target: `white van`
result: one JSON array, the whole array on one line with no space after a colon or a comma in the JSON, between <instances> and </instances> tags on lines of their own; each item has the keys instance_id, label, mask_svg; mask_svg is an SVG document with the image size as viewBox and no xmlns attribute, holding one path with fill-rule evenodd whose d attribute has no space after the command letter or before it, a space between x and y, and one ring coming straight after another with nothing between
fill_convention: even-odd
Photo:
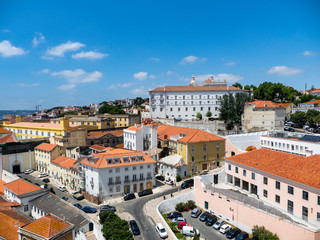
<instances>
[{"instance_id":1,"label":"white van","mask_svg":"<svg viewBox=\"0 0 320 240\"><path fill-rule=\"evenodd\" d=\"M199 230L194 228L195 227L189 226L183 226L182 230L182 234L188 236L195 236L195 234L199 236L200 236Z\"/></svg>"}]
</instances>

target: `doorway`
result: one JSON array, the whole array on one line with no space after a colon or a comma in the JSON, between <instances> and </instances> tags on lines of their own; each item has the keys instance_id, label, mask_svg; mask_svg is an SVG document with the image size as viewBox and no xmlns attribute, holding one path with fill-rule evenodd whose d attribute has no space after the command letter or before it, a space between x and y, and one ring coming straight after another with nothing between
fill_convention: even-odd
<instances>
[{"instance_id":1,"label":"doorway","mask_svg":"<svg viewBox=\"0 0 320 240\"><path fill-rule=\"evenodd\" d=\"M202 170L207 170L208 166L208 164L207 163L203 163L202 166Z\"/></svg>"},{"instance_id":2,"label":"doorway","mask_svg":"<svg viewBox=\"0 0 320 240\"><path fill-rule=\"evenodd\" d=\"M144 190L143 187L143 183L140 183L140 192Z\"/></svg>"},{"instance_id":3,"label":"doorway","mask_svg":"<svg viewBox=\"0 0 320 240\"><path fill-rule=\"evenodd\" d=\"M20 164L16 164L18 165L13 165L13 173L15 174L19 174L20 172Z\"/></svg>"},{"instance_id":4,"label":"doorway","mask_svg":"<svg viewBox=\"0 0 320 240\"><path fill-rule=\"evenodd\" d=\"M214 177L214 184L218 184L218 174L215 174Z\"/></svg>"},{"instance_id":5,"label":"doorway","mask_svg":"<svg viewBox=\"0 0 320 240\"><path fill-rule=\"evenodd\" d=\"M133 192L137 192L137 184L134 184L133 187Z\"/></svg>"}]
</instances>

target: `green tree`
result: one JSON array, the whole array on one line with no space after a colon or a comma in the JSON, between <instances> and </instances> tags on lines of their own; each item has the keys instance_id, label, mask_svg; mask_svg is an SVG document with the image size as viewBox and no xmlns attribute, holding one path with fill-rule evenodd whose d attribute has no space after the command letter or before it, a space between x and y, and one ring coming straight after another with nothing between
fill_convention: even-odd
<instances>
[{"instance_id":1,"label":"green tree","mask_svg":"<svg viewBox=\"0 0 320 240\"><path fill-rule=\"evenodd\" d=\"M309 110L308 110L306 114L308 123L313 126L317 124L317 117L319 116L320 112L316 110L311 109Z\"/></svg>"},{"instance_id":2,"label":"green tree","mask_svg":"<svg viewBox=\"0 0 320 240\"><path fill-rule=\"evenodd\" d=\"M210 111L209 111L206 113L206 117L210 118L212 116L212 112Z\"/></svg>"},{"instance_id":3,"label":"green tree","mask_svg":"<svg viewBox=\"0 0 320 240\"><path fill-rule=\"evenodd\" d=\"M233 86L237 88L243 89L243 86L239 83L238 82L232 85Z\"/></svg>"},{"instance_id":4,"label":"green tree","mask_svg":"<svg viewBox=\"0 0 320 240\"><path fill-rule=\"evenodd\" d=\"M252 234L254 239L257 240L279 240L279 236L278 238L277 234L274 234L266 229L265 228L264 226L258 227L260 226L254 226L254 228L252 230Z\"/></svg>"},{"instance_id":5,"label":"green tree","mask_svg":"<svg viewBox=\"0 0 320 240\"><path fill-rule=\"evenodd\" d=\"M307 117L306 113L301 111L299 111L295 112L296 113L290 115L290 119L292 122L299 123L305 123L307 121Z\"/></svg>"},{"instance_id":6,"label":"green tree","mask_svg":"<svg viewBox=\"0 0 320 240\"><path fill-rule=\"evenodd\" d=\"M199 112L197 112L196 116L198 119L202 119L202 114Z\"/></svg>"},{"instance_id":7,"label":"green tree","mask_svg":"<svg viewBox=\"0 0 320 240\"><path fill-rule=\"evenodd\" d=\"M245 88L243 89L250 91L252 88L253 90L257 89L257 87L253 85L247 85L243 87Z\"/></svg>"},{"instance_id":8,"label":"green tree","mask_svg":"<svg viewBox=\"0 0 320 240\"><path fill-rule=\"evenodd\" d=\"M103 224L103 235L106 239L115 240L119 239L124 240L132 240L133 238L132 232L129 230L129 226L127 221L123 220L112 211L104 211L99 214L100 219L100 223Z\"/></svg>"},{"instance_id":9,"label":"green tree","mask_svg":"<svg viewBox=\"0 0 320 240\"><path fill-rule=\"evenodd\" d=\"M113 114L125 114L125 112L119 107L121 106L114 106L106 104L105 104L99 108L99 113L102 114L106 113Z\"/></svg>"},{"instance_id":10,"label":"green tree","mask_svg":"<svg viewBox=\"0 0 320 240\"><path fill-rule=\"evenodd\" d=\"M280 83L265 82L261 84L260 84L258 88L254 90L254 97L255 99L272 101L275 102L293 102L299 94L298 91L291 87L286 86Z\"/></svg>"}]
</instances>

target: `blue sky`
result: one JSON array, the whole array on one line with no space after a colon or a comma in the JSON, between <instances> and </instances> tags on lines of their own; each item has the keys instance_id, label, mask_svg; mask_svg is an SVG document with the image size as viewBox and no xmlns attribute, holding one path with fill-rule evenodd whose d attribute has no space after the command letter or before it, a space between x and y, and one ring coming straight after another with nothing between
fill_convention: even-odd
<instances>
[{"instance_id":1,"label":"blue sky","mask_svg":"<svg viewBox=\"0 0 320 240\"><path fill-rule=\"evenodd\" d=\"M227 79L230 85L235 82L258 85L264 81L279 82L303 90L306 82L310 86L320 87L320 26L320 1L185 1L15 1L0 1L0 82L2 90L0 96L0 109L34 109L34 105L41 104L41 109L61 105L86 105L107 100L148 95L148 89L168 85L187 85L193 73L198 81L204 80L209 74L214 74L215 79Z\"/></svg>"}]
</instances>

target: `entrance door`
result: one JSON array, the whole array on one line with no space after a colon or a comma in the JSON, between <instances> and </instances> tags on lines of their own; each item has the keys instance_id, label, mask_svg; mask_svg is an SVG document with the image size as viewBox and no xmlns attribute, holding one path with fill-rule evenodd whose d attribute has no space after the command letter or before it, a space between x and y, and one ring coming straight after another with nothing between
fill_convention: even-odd
<instances>
[{"instance_id":1,"label":"entrance door","mask_svg":"<svg viewBox=\"0 0 320 240\"><path fill-rule=\"evenodd\" d=\"M143 188L143 183L140 183L140 191L141 191L145 190Z\"/></svg>"},{"instance_id":2,"label":"entrance door","mask_svg":"<svg viewBox=\"0 0 320 240\"><path fill-rule=\"evenodd\" d=\"M202 166L202 170L207 170L208 166L208 164L207 163L203 163Z\"/></svg>"},{"instance_id":3,"label":"entrance door","mask_svg":"<svg viewBox=\"0 0 320 240\"><path fill-rule=\"evenodd\" d=\"M18 165L13 165L13 173L16 174L20 173L20 164Z\"/></svg>"},{"instance_id":4,"label":"entrance door","mask_svg":"<svg viewBox=\"0 0 320 240\"><path fill-rule=\"evenodd\" d=\"M218 174L215 174L214 177L214 184L218 184Z\"/></svg>"},{"instance_id":5,"label":"entrance door","mask_svg":"<svg viewBox=\"0 0 320 240\"><path fill-rule=\"evenodd\" d=\"M133 187L133 192L137 192L137 184L134 184Z\"/></svg>"},{"instance_id":6,"label":"entrance door","mask_svg":"<svg viewBox=\"0 0 320 240\"><path fill-rule=\"evenodd\" d=\"M152 182L147 182L147 184L146 188L148 189L152 189Z\"/></svg>"},{"instance_id":7,"label":"entrance door","mask_svg":"<svg viewBox=\"0 0 320 240\"><path fill-rule=\"evenodd\" d=\"M220 165L220 161L217 161L217 167L221 166Z\"/></svg>"}]
</instances>

